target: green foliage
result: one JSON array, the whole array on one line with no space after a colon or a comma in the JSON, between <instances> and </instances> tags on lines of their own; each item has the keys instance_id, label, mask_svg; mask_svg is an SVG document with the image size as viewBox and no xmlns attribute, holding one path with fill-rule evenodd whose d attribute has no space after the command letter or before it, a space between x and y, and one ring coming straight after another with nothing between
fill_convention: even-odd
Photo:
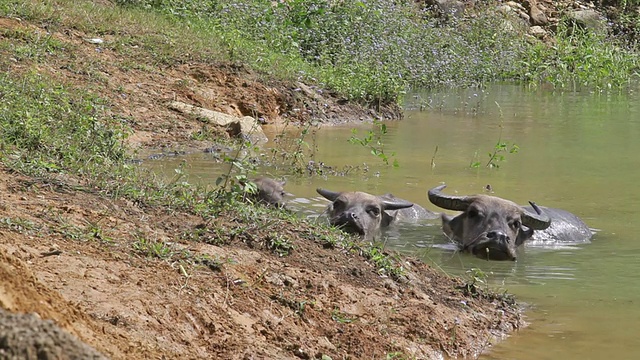
<instances>
[{"instance_id":1,"label":"green foliage","mask_svg":"<svg viewBox=\"0 0 640 360\"><path fill-rule=\"evenodd\" d=\"M384 142L382 141L382 137L387 134L387 129L386 124L380 121L374 121L375 129L367 131L364 137L361 138L357 136L357 129L352 129L352 135L348 141L352 144L360 145L370 150L371 154L381 159L385 165L389 165L389 157L384 150ZM397 159L393 159L392 166L398 168L399 164ZM391 152L390 156L395 158L395 152Z\"/></svg>"},{"instance_id":2,"label":"green foliage","mask_svg":"<svg viewBox=\"0 0 640 360\"><path fill-rule=\"evenodd\" d=\"M211 62L230 60L247 64L265 75L317 84L348 99L375 106L398 102L409 87L468 86L499 80L516 80L531 84L550 83L559 88L572 90L583 86L601 89L624 87L638 77L638 54L630 47L603 34L559 27L556 44L552 46L536 41L528 41L512 20L495 10L498 1L476 2L473 16L434 18L430 9L419 9L414 2L303 0L276 1L182 0L118 0L119 8L93 2L61 0L57 3L62 12L43 2L10 0L0 6L0 14L44 21L50 26L69 25L91 34L115 34L118 40L103 46L136 57L143 63L171 65L196 60ZM53 55L64 56L60 49L65 46L49 36L25 30L7 36L32 40L14 46L9 42L0 42L0 47L12 47L15 59L40 61ZM632 12L637 0L617 1L624 13L619 18L629 26L617 33L640 27ZM90 64L78 64L78 71L91 71Z\"/></svg>"},{"instance_id":3,"label":"green foliage","mask_svg":"<svg viewBox=\"0 0 640 360\"><path fill-rule=\"evenodd\" d=\"M309 144L308 138L311 137L310 141L315 145L316 136L318 127L307 122L299 131L299 134L292 136L290 131L296 131L285 126L280 133L275 136L274 142L277 146L271 147L269 151L271 152L271 165L276 168L285 167L289 173L296 174L304 174L308 172L308 166L309 160L315 156L316 146Z\"/></svg>"},{"instance_id":4,"label":"green foliage","mask_svg":"<svg viewBox=\"0 0 640 360\"><path fill-rule=\"evenodd\" d=\"M101 115L105 105L104 101L90 94L68 89L60 84L52 84L37 74L26 74L18 79L8 74L0 74L0 93L3 101L0 105L0 148L10 150L13 159L19 158L22 168L27 171L44 172L61 172L67 170L82 172L89 171L96 167L107 167L124 160L126 151L123 143L128 130L117 120Z\"/></svg>"},{"instance_id":5,"label":"green foliage","mask_svg":"<svg viewBox=\"0 0 640 360\"><path fill-rule=\"evenodd\" d=\"M500 163L506 161L505 154L516 154L519 150L519 146L514 143L502 140L503 125L502 122L499 126L500 130L499 134L498 139L491 152L487 153L489 158L485 166L486 167L491 169L500 167ZM470 168L479 168L482 163L478 157L478 151L474 155L474 159L470 164ZM499 104L496 104L501 111ZM502 113L500 114L501 118L502 118Z\"/></svg>"},{"instance_id":6,"label":"green foliage","mask_svg":"<svg viewBox=\"0 0 640 360\"><path fill-rule=\"evenodd\" d=\"M584 88L594 88L598 90L606 90L614 88L623 88L640 79L640 54L627 47L621 42L607 37L606 35L574 26L569 28L565 26L558 29L556 36L556 43L553 47L542 44L533 45L527 56L521 63L523 67L520 78L526 82L533 83L548 83L559 89L578 90Z\"/></svg>"},{"instance_id":7,"label":"green foliage","mask_svg":"<svg viewBox=\"0 0 640 360\"><path fill-rule=\"evenodd\" d=\"M165 260L170 258L174 253L174 251L170 245L164 242L147 239L147 238L140 236L136 242L134 242L132 246L135 251L142 255L149 257L156 257Z\"/></svg>"},{"instance_id":8,"label":"green foliage","mask_svg":"<svg viewBox=\"0 0 640 360\"><path fill-rule=\"evenodd\" d=\"M358 320L358 318L356 317L351 317L347 314L341 311L337 308L334 308L331 315L332 319L333 320L337 322L342 324L346 324L351 323Z\"/></svg>"},{"instance_id":9,"label":"green foliage","mask_svg":"<svg viewBox=\"0 0 640 360\"><path fill-rule=\"evenodd\" d=\"M377 245L360 246L359 249L362 256L363 256L373 263L379 274L389 276L398 279L405 275L405 269L401 264L401 260L392 256L384 251L384 247Z\"/></svg>"},{"instance_id":10,"label":"green foliage","mask_svg":"<svg viewBox=\"0 0 640 360\"><path fill-rule=\"evenodd\" d=\"M494 146L493 151L488 153L489 158L484 167L491 168L499 168L502 162L506 161L505 153L513 154L518 152L519 148L515 143L511 143L498 139L497 143ZM478 153L476 152L473 160L470 165L471 168L479 168L482 163L478 158Z\"/></svg>"},{"instance_id":11,"label":"green foliage","mask_svg":"<svg viewBox=\"0 0 640 360\"><path fill-rule=\"evenodd\" d=\"M266 239L266 246L280 256L287 256L293 251L294 247L291 241L284 236L274 232L268 235Z\"/></svg>"},{"instance_id":12,"label":"green foliage","mask_svg":"<svg viewBox=\"0 0 640 360\"><path fill-rule=\"evenodd\" d=\"M31 233L35 231L40 230L40 227L38 226L30 220L17 217L15 218L8 217L0 218L0 227L14 232L21 233Z\"/></svg>"},{"instance_id":13,"label":"green foliage","mask_svg":"<svg viewBox=\"0 0 640 360\"><path fill-rule=\"evenodd\" d=\"M487 273L482 270L478 268L472 268L466 271L466 280L464 285L461 289L468 295L475 296L479 294L479 289L482 288L488 291L489 287L488 280L491 273Z\"/></svg>"}]
</instances>

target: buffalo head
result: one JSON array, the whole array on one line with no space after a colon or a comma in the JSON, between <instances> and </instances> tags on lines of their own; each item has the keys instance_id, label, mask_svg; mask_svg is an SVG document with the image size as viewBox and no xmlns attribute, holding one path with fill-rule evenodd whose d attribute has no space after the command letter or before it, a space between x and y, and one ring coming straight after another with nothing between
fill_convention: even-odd
<instances>
[{"instance_id":1,"label":"buffalo head","mask_svg":"<svg viewBox=\"0 0 640 360\"><path fill-rule=\"evenodd\" d=\"M442 214L443 230L448 237L459 243L462 249L482 258L497 260L516 260L516 248L533 235L533 230L542 230L550 227L551 221L533 202L531 204L536 213L529 212L522 207L510 201L489 195L453 196L440 193L447 185L441 185L428 191L429 200L435 205L448 210L463 211L459 215L452 217Z\"/></svg>"},{"instance_id":2,"label":"buffalo head","mask_svg":"<svg viewBox=\"0 0 640 360\"><path fill-rule=\"evenodd\" d=\"M255 194L255 200L256 200L265 204L268 204L279 208L284 207L284 199L283 199L286 194L283 187L287 183L284 181L278 181L268 177L261 176L251 181L256 185L257 191Z\"/></svg>"},{"instance_id":3,"label":"buffalo head","mask_svg":"<svg viewBox=\"0 0 640 360\"><path fill-rule=\"evenodd\" d=\"M324 197L332 202L327 209L329 220L332 225L339 227L346 232L360 235L363 240L372 241L378 237L381 231L381 228L388 227L395 218L395 213L389 213L388 211L412 207L413 203L387 195L383 196L376 196L362 192L334 192L329 190L318 188L317 192Z\"/></svg>"}]
</instances>

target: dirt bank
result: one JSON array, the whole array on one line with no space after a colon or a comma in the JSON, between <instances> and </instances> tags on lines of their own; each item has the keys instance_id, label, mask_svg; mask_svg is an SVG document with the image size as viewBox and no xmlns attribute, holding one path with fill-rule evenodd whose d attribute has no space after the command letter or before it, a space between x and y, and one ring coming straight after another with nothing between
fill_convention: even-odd
<instances>
[{"instance_id":1,"label":"dirt bank","mask_svg":"<svg viewBox=\"0 0 640 360\"><path fill-rule=\"evenodd\" d=\"M407 276L403 281L382 277L361 255L324 246L319 240L306 238L304 229L278 223L283 232L299 234L290 255L281 257L264 245L267 235L259 232L245 234L218 246L189 240L185 234L194 233L202 227L202 219L192 215L154 208L141 207L126 200L112 200L87 191L76 191L63 183L43 182L0 169L0 271L3 280L0 286L0 306L14 312L34 312L44 319L49 319L111 358L121 359L142 358L319 358L326 354L332 358L381 358L394 353L419 358L435 358L440 351L452 356L472 356L522 324L518 309L508 297L485 296L458 280L449 278L417 260L406 259ZM228 233L242 226L235 219L222 216L210 228ZM164 256L150 256L144 242L169 244ZM195 265L193 259L204 255L215 262Z\"/></svg>"}]
</instances>

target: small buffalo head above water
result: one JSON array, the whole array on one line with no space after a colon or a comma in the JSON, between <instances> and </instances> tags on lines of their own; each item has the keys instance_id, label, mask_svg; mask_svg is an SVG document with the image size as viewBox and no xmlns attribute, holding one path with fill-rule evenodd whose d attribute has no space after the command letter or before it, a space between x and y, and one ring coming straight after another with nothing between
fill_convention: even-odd
<instances>
[{"instance_id":1,"label":"small buffalo head above water","mask_svg":"<svg viewBox=\"0 0 640 360\"><path fill-rule=\"evenodd\" d=\"M285 181L278 181L268 177L262 176L257 178L252 181L256 186L257 192L255 197L257 201L277 207L284 207L284 196L287 194L284 190Z\"/></svg>"},{"instance_id":2,"label":"small buffalo head above water","mask_svg":"<svg viewBox=\"0 0 640 360\"><path fill-rule=\"evenodd\" d=\"M486 195L458 196L445 195L440 192L447 186L441 185L428 191L429 200L435 205L448 210L462 211L462 213L454 217L442 214L443 230L448 237L459 243L462 249L482 258L496 260L516 260L516 248L533 235L534 230L544 230L550 226L551 221L534 203L530 203L536 212L535 214L512 202L498 197Z\"/></svg>"},{"instance_id":3,"label":"small buffalo head above water","mask_svg":"<svg viewBox=\"0 0 640 360\"><path fill-rule=\"evenodd\" d=\"M332 225L339 227L347 232L360 235L363 240L372 241L378 237L382 228L387 227L395 220L395 214L392 210L397 210L412 207L413 203L400 199L396 198L391 195L376 196L363 192L336 192L324 189L318 188L317 192L324 197L332 202L327 209L329 220Z\"/></svg>"}]
</instances>

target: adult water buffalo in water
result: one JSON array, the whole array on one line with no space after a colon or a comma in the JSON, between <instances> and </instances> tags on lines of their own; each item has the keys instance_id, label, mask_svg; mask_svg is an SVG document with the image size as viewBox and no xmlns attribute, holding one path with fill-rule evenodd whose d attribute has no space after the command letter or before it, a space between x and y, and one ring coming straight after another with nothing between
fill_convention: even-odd
<instances>
[{"instance_id":1,"label":"adult water buffalo in water","mask_svg":"<svg viewBox=\"0 0 640 360\"><path fill-rule=\"evenodd\" d=\"M575 242L588 240L591 236L591 230L576 216L564 210L540 207L531 202L531 206L523 207L502 198L486 195L458 196L445 195L440 192L447 186L442 184L428 191L429 200L435 205L445 209L462 211L462 213L454 217L442 214L443 230L446 236L458 243L462 249L482 258L497 260L516 260L516 248L524 242L533 238L538 240L571 241Z\"/></svg>"},{"instance_id":2,"label":"adult water buffalo in water","mask_svg":"<svg viewBox=\"0 0 640 360\"><path fill-rule=\"evenodd\" d=\"M336 192L324 189L318 188L316 192L332 202L327 209L330 224L339 227L349 233L360 235L363 240L372 241L379 237L382 229L399 220L416 220L433 218L437 217L435 214L417 205L389 194L377 196L362 192Z\"/></svg>"}]
</instances>

